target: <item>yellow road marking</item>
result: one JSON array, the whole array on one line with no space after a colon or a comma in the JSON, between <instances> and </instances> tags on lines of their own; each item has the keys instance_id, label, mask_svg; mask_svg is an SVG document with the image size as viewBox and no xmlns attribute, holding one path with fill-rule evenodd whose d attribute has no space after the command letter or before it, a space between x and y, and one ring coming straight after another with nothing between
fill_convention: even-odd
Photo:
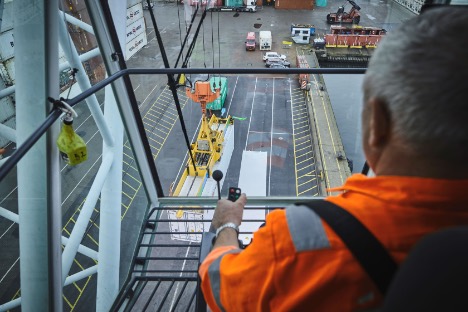
<instances>
[{"instance_id":1,"label":"yellow road marking","mask_svg":"<svg viewBox=\"0 0 468 312\"><path fill-rule=\"evenodd\" d=\"M332 142L332 144L335 155L337 155L336 145L335 141L331 128L328 115L328 111L325 104L323 97L321 97L322 105L323 106L326 118L327 124ZM341 185L345 182L344 181L342 174L341 165L337 158L335 156L335 160L339 169L339 171L338 169L340 175Z\"/></svg>"},{"instance_id":2,"label":"yellow road marking","mask_svg":"<svg viewBox=\"0 0 468 312\"><path fill-rule=\"evenodd\" d=\"M310 164L308 165L298 169L297 171L300 172L298 171L302 171L306 169L307 169L307 168L312 166L312 164Z\"/></svg>"},{"instance_id":3,"label":"yellow road marking","mask_svg":"<svg viewBox=\"0 0 468 312\"><path fill-rule=\"evenodd\" d=\"M161 119L161 117L164 117L172 121L175 121L177 118L177 114L175 114L167 110L162 110L162 114L158 114L161 116L158 116L149 112L148 113L148 114L157 119ZM168 116L168 115L172 115L173 116ZM149 117L144 117L147 118Z\"/></svg>"},{"instance_id":4,"label":"yellow road marking","mask_svg":"<svg viewBox=\"0 0 468 312\"><path fill-rule=\"evenodd\" d=\"M308 160L307 158L297 163L299 165L309 160L309 158ZM304 153L305 156L307 153ZM303 156L302 154L301 156Z\"/></svg>"},{"instance_id":5,"label":"yellow road marking","mask_svg":"<svg viewBox=\"0 0 468 312\"><path fill-rule=\"evenodd\" d=\"M163 141L164 139L164 137L157 134L158 133L153 133L154 135L162 139ZM151 139L151 140L156 142L159 143L158 141L151 137L148 138Z\"/></svg>"},{"instance_id":6,"label":"yellow road marking","mask_svg":"<svg viewBox=\"0 0 468 312\"><path fill-rule=\"evenodd\" d=\"M82 290L77 284L76 282L73 282L73 284L77 290L81 292Z\"/></svg>"},{"instance_id":7,"label":"yellow road marking","mask_svg":"<svg viewBox=\"0 0 468 312\"><path fill-rule=\"evenodd\" d=\"M306 133L310 133L310 128L307 130L305 130L297 133L298 135L301 134ZM306 136L308 135L303 135Z\"/></svg>"},{"instance_id":8,"label":"yellow road marking","mask_svg":"<svg viewBox=\"0 0 468 312\"><path fill-rule=\"evenodd\" d=\"M315 175L312 175L310 170L309 172L304 174L299 177L302 179L307 179L307 181L312 181L316 179Z\"/></svg>"},{"instance_id":9,"label":"yellow road marking","mask_svg":"<svg viewBox=\"0 0 468 312\"><path fill-rule=\"evenodd\" d=\"M295 165L296 187L296 196L298 196L312 190L318 186L310 188L305 191L300 191L299 188L305 185L309 184L315 180L315 178L310 179L310 171L302 175L299 175L300 172L306 170L311 167L313 167L313 163L310 163L313 158L311 148L310 131L310 127L307 108L303 106L308 105L304 100L302 91L300 91L301 97L301 101L295 102L291 101L293 125L293 137L294 159ZM305 158L299 162L298 161L301 157ZM303 181L305 176L307 179ZM299 165L304 164L304 167ZM309 136L306 134L309 133Z\"/></svg>"},{"instance_id":10,"label":"yellow road marking","mask_svg":"<svg viewBox=\"0 0 468 312\"><path fill-rule=\"evenodd\" d=\"M129 158L133 159L133 157L132 156L128 154L127 154L124 150L123 155L128 157Z\"/></svg>"},{"instance_id":11,"label":"yellow road marking","mask_svg":"<svg viewBox=\"0 0 468 312\"><path fill-rule=\"evenodd\" d=\"M122 182L125 184L130 188L135 191L136 191L136 189L128 183L125 181Z\"/></svg>"},{"instance_id":12,"label":"yellow road marking","mask_svg":"<svg viewBox=\"0 0 468 312\"><path fill-rule=\"evenodd\" d=\"M62 296L63 298L71 309L73 310L74 307L65 295Z\"/></svg>"},{"instance_id":13,"label":"yellow road marking","mask_svg":"<svg viewBox=\"0 0 468 312\"><path fill-rule=\"evenodd\" d=\"M307 141L304 141L300 143L296 144L296 146L300 146L304 144L310 143L312 141L309 140L305 140Z\"/></svg>"},{"instance_id":14,"label":"yellow road marking","mask_svg":"<svg viewBox=\"0 0 468 312\"><path fill-rule=\"evenodd\" d=\"M89 276L83 288L83 291L80 292L79 295L76 300L71 310L72 311L73 311L80 299L83 293L92 277L93 276Z\"/></svg>"},{"instance_id":15,"label":"yellow road marking","mask_svg":"<svg viewBox=\"0 0 468 312\"><path fill-rule=\"evenodd\" d=\"M307 124L304 126L299 127L296 129L301 129L306 128L310 129L308 124Z\"/></svg>"},{"instance_id":16,"label":"yellow road marking","mask_svg":"<svg viewBox=\"0 0 468 312\"><path fill-rule=\"evenodd\" d=\"M303 120L305 121L301 121L297 123L299 125L304 124L308 127L306 128L309 128L309 125L307 120Z\"/></svg>"},{"instance_id":17,"label":"yellow road marking","mask_svg":"<svg viewBox=\"0 0 468 312\"><path fill-rule=\"evenodd\" d=\"M89 233L85 234L88 236L93 243L97 246L99 246L99 244Z\"/></svg>"},{"instance_id":18,"label":"yellow road marking","mask_svg":"<svg viewBox=\"0 0 468 312\"><path fill-rule=\"evenodd\" d=\"M313 181L315 180L313 179L309 179L311 180L308 180L300 184L298 185L300 186L304 186L302 185L308 184Z\"/></svg>"},{"instance_id":19,"label":"yellow road marking","mask_svg":"<svg viewBox=\"0 0 468 312\"><path fill-rule=\"evenodd\" d=\"M131 206L135 197L136 197L136 193L137 195L139 190L140 189L142 184L140 182L140 185L135 193L135 195L131 200L129 204L129 208L126 208L121 218L122 221L125 216L127 212Z\"/></svg>"},{"instance_id":20,"label":"yellow road marking","mask_svg":"<svg viewBox=\"0 0 468 312\"><path fill-rule=\"evenodd\" d=\"M129 177L130 177L137 182L141 184L141 181L140 180L136 178L132 175L128 173L125 174Z\"/></svg>"},{"instance_id":21,"label":"yellow road marking","mask_svg":"<svg viewBox=\"0 0 468 312\"><path fill-rule=\"evenodd\" d=\"M176 111L174 110L164 110L163 108L159 107L155 107L155 108L151 110L151 112L160 113L164 114L165 113L166 113L175 117L174 120L176 120L178 116ZM152 115L153 116L157 117L157 116L150 113L150 110L148 113Z\"/></svg>"},{"instance_id":22,"label":"yellow road marking","mask_svg":"<svg viewBox=\"0 0 468 312\"><path fill-rule=\"evenodd\" d=\"M73 261L82 271L84 268L80 263L80 262L75 259L73 259Z\"/></svg>"},{"instance_id":23,"label":"yellow road marking","mask_svg":"<svg viewBox=\"0 0 468 312\"><path fill-rule=\"evenodd\" d=\"M298 194L300 195L310 191L318 187L316 186L318 185L314 185L314 186L304 191L303 191L300 193ZM314 195L312 196L316 196L318 195L317 193Z\"/></svg>"},{"instance_id":24,"label":"yellow road marking","mask_svg":"<svg viewBox=\"0 0 468 312\"><path fill-rule=\"evenodd\" d=\"M126 193L127 192L122 191L122 194L129 198L129 199L132 198L131 196Z\"/></svg>"},{"instance_id":25,"label":"yellow road marking","mask_svg":"<svg viewBox=\"0 0 468 312\"><path fill-rule=\"evenodd\" d=\"M134 162L130 163L128 163L128 162L124 160L123 162L127 167L127 169L130 168L136 171L138 171L138 170L137 168L133 166Z\"/></svg>"}]
</instances>

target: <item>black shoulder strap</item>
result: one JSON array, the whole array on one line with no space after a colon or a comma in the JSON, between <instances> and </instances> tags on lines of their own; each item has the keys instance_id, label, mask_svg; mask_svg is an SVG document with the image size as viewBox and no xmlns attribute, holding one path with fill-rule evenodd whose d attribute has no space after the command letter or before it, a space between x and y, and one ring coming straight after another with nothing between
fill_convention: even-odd
<instances>
[{"instance_id":1,"label":"black shoulder strap","mask_svg":"<svg viewBox=\"0 0 468 312\"><path fill-rule=\"evenodd\" d=\"M332 228L345 244L373 281L382 294L385 294L398 267L396 263L386 249L368 229L357 219L350 213L344 209L330 202L323 200L318 200L296 204L304 205L310 208Z\"/></svg>"}]
</instances>

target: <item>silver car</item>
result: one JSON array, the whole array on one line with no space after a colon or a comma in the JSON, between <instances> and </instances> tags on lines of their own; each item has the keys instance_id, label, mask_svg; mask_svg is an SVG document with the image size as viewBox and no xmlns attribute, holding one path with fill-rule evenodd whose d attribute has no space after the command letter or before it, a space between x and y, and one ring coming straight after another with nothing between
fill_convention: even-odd
<instances>
[{"instance_id":1,"label":"silver car","mask_svg":"<svg viewBox=\"0 0 468 312\"><path fill-rule=\"evenodd\" d=\"M271 67L273 65L278 65L278 64L288 68L290 67L290 62L286 61L287 60L275 59L270 59L272 60L267 60L265 64L266 67Z\"/></svg>"}]
</instances>

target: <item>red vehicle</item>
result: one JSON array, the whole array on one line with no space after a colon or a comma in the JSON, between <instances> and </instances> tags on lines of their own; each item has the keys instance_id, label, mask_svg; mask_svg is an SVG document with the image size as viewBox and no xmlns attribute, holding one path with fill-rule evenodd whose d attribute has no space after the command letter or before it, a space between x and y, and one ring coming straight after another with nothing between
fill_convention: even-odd
<instances>
[{"instance_id":1,"label":"red vehicle","mask_svg":"<svg viewBox=\"0 0 468 312\"><path fill-rule=\"evenodd\" d=\"M245 43L245 47L247 51L255 51L256 47L256 41L255 32L248 32L247 37Z\"/></svg>"},{"instance_id":2,"label":"red vehicle","mask_svg":"<svg viewBox=\"0 0 468 312\"><path fill-rule=\"evenodd\" d=\"M352 6L351 10L349 12L345 12L345 5L339 7L336 13L329 13L327 16L327 23L331 24L336 23L348 23L359 24L360 20L360 14L359 10L361 9L355 2L351 0L347 0Z\"/></svg>"}]
</instances>

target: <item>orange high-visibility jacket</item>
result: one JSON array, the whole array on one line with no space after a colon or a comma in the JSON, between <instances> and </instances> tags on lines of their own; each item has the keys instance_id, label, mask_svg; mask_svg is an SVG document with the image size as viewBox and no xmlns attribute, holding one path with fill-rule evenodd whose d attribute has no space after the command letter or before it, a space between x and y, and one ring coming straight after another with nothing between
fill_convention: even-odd
<instances>
[{"instance_id":1,"label":"orange high-visibility jacket","mask_svg":"<svg viewBox=\"0 0 468 312\"><path fill-rule=\"evenodd\" d=\"M210 253L202 264L199 271L202 281L202 289L209 307L214 311L357 311L380 306L382 297L370 279L337 235L311 210L303 206L290 206L285 209L274 211L267 216L266 225L256 232L252 243L243 251L232 246L217 248ZM384 244L398 263L403 260L411 248L422 236L442 228L457 225L468 224L468 180L442 180L408 177L385 176L369 178L362 175L354 175L348 179L344 186L334 190L341 190L342 194L327 199L352 213Z\"/></svg>"}]
</instances>

